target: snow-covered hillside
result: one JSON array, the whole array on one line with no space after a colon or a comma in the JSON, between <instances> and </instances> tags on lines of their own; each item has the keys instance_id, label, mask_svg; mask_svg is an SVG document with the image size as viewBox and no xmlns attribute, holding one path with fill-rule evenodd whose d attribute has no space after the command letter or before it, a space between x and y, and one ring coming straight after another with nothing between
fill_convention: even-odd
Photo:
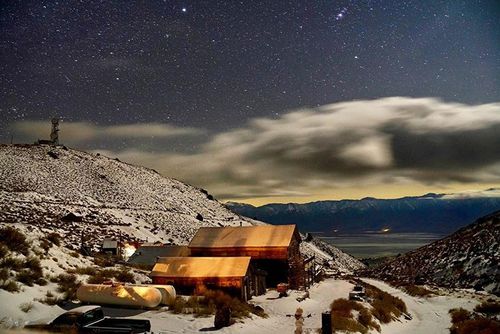
<instances>
[{"instance_id":1,"label":"snow-covered hillside","mask_svg":"<svg viewBox=\"0 0 500 334\"><path fill-rule=\"evenodd\" d=\"M46 232L55 231L63 236L66 247L73 249L79 248L82 236L86 239L86 245L97 249L104 238L121 236L122 240L132 241L137 240L178 244L187 244L200 226L237 226L263 223L235 214L216 200L206 191L160 175L154 170L132 165L97 154L83 152L67 148L44 145L0 145L0 223L21 223ZM302 247L307 254L316 254L319 259L328 261L338 272L349 272L363 265L355 259L333 247L328 248L306 243Z\"/></svg>"},{"instance_id":2,"label":"snow-covered hillside","mask_svg":"<svg viewBox=\"0 0 500 334\"><path fill-rule=\"evenodd\" d=\"M500 211L479 219L474 223L459 230L450 236L406 254L369 271L365 274L388 281L395 281L420 284L424 283L447 287L460 288L471 288L482 289L500 296Z\"/></svg>"},{"instance_id":3,"label":"snow-covered hillside","mask_svg":"<svg viewBox=\"0 0 500 334\"><path fill-rule=\"evenodd\" d=\"M115 236L121 231L123 240L132 240L137 239L186 244L200 226L210 226L252 224L249 219L242 218L227 209L205 191L162 176L150 169L131 165L103 156L60 147L41 145L1 145L0 150L0 222L20 222L40 227L56 229L64 235L69 244L77 244L80 240L82 231L90 239L89 244L96 245L106 236ZM62 219L70 213L81 216L81 222L74 218Z\"/></svg>"}]
</instances>

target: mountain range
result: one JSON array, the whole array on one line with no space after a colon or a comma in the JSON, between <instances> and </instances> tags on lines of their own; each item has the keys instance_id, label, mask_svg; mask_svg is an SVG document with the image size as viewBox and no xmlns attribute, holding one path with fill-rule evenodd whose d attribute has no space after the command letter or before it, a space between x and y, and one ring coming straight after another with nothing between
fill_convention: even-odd
<instances>
[{"instance_id":1,"label":"mountain range","mask_svg":"<svg viewBox=\"0 0 500 334\"><path fill-rule=\"evenodd\" d=\"M302 231L321 232L328 236L336 232L343 233L378 231L389 229L394 232L422 232L442 234L448 234L478 218L492 212L500 209L500 191L496 189L488 189L487 191L476 193L452 194L438 194L430 193L422 196L391 199L364 198L359 200L341 200L321 201L302 204L291 203L285 204L269 204L258 207L247 204L229 202L225 205L233 211L241 215L273 224L297 224Z\"/></svg>"}]
</instances>

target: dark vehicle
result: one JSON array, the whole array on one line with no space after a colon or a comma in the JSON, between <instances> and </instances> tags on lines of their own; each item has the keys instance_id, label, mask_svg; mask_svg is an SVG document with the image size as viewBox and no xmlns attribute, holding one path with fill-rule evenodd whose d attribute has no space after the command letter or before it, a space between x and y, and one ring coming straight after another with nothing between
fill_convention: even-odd
<instances>
[{"instance_id":1,"label":"dark vehicle","mask_svg":"<svg viewBox=\"0 0 500 334\"><path fill-rule=\"evenodd\" d=\"M364 300L366 296L364 287L360 285L356 285L350 293L349 291L349 299L351 300L360 301L364 301Z\"/></svg>"},{"instance_id":2,"label":"dark vehicle","mask_svg":"<svg viewBox=\"0 0 500 334\"><path fill-rule=\"evenodd\" d=\"M105 317L102 309L98 306L81 306L64 313L56 318L51 322L47 324L29 324L24 327L27 329L40 330L44 331L66 333L142 333L149 332L151 328L150 320L117 318Z\"/></svg>"}]
</instances>

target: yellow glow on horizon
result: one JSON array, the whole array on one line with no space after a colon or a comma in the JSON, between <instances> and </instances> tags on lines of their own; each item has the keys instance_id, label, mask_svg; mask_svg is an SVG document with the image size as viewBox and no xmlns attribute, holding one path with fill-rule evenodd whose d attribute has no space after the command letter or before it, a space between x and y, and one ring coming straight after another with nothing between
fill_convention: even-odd
<instances>
[{"instance_id":1,"label":"yellow glow on horizon","mask_svg":"<svg viewBox=\"0 0 500 334\"><path fill-rule=\"evenodd\" d=\"M305 203L317 201L349 199L360 199L366 197L373 197L381 199L387 199L398 198L408 196L420 196L427 193L453 193L469 191L481 191L489 188L500 187L500 184L480 183L471 183L467 184L455 183L437 186L417 184L411 184L399 185L395 184L379 185L339 188L334 190L318 189L317 193L306 196L263 197L224 199L223 202L231 201L259 206L271 203Z\"/></svg>"}]
</instances>

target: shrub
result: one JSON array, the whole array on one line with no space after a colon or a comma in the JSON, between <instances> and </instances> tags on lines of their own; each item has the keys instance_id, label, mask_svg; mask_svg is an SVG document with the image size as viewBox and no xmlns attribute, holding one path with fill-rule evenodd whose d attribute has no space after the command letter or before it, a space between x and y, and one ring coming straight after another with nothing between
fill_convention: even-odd
<instances>
[{"instance_id":1,"label":"shrub","mask_svg":"<svg viewBox=\"0 0 500 334\"><path fill-rule=\"evenodd\" d=\"M76 296L76 291L82 282L77 281L77 277L73 274L61 274L57 276L56 280L58 284L57 291L61 293L63 293L63 299L67 300L70 299L74 299Z\"/></svg>"},{"instance_id":2,"label":"shrub","mask_svg":"<svg viewBox=\"0 0 500 334\"><path fill-rule=\"evenodd\" d=\"M3 268L8 268L14 271L16 271L20 270L24 267L23 265L23 261L20 259L12 257L6 257L0 262L0 266Z\"/></svg>"},{"instance_id":3,"label":"shrub","mask_svg":"<svg viewBox=\"0 0 500 334\"><path fill-rule=\"evenodd\" d=\"M106 255L98 255L94 257L94 262L97 266L104 267L110 267L114 266L116 261L114 260L112 256Z\"/></svg>"},{"instance_id":4,"label":"shrub","mask_svg":"<svg viewBox=\"0 0 500 334\"><path fill-rule=\"evenodd\" d=\"M0 228L0 239L1 243L11 251L20 253L24 255L28 255L30 247L26 239L25 235L16 229L9 226L4 227Z\"/></svg>"},{"instance_id":5,"label":"shrub","mask_svg":"<svg viewBox=\"0 0 500 334\"><path fill-rule=\"evenodd\" d=\"M42 269L41 264L39 259L31 256L31 257L26 258L24 262L24 268L30 270L35 274L40 275L38 276L42 275Z\"/></svg>"},{"instance_id":6,"label":"shrub","mask_svg":"<svg viewBox=\"0 0 500 334\"><path fill-rule=\"evenodd\" d=\"M34 277L32 272L27 270L23 270L23 271L18 272L16 276L16 280L20 283L24 284L31 287L33 285L36 278L36 276Z\"/></svg>"},{"instance_id":7,"label":"shrub","mask_svg":"<svg viewBox=\"0 0 500 334\"><path fill-rule=\"evenodd\" d=\"M135 279L133 273L132 273L125 269L116 272L114 276L117 281L122 282L135 283Z\"/></svg>"},{"instance_id":8,"label":"shrub","mask_svg":"<svg viewBox=\"0 0 500 334\"><path fill-rule=\"evenodd\" d=\"M174 313L178 314L183 313L186 306L186 301L183 297L179 296L176 296L176 298L173 303L170 307L170 310Z\"/></svg>"},{"instance_id":9,"label":"shrub","mask_svg":"<svg viewBox=\"0 0 500 334\"><path fill-rule=\"evenodd\" d=\"M30 303L24 303L20 305L21 312L22 310L24 313L28 313L33 307L33 303L29 302Z\"/></svg>"},{"instance_id":10,"label":"shrub","mask_svg":"<svg viewBox=\"0 0 500 334\"><path fill-rule=\"evenodd\" d=\"M48 251L52 247L52 243L49 240L45 239L41 239L43 240L40 240L40 248L44 250L46 254Z\"/></svg>"},{"instance_id":11,"label":"shrub","mask_svg":"<svg viewBox=\"0 0 500 334\"><path fill-rule=\"evenodd\" d=\"M363 334L367 333L368 329L354 319L347 317L345 317L337 313L333 313L331 314L332 324L332 329L335 330L353 332L359 332Z\"/></svg>"},{"instance_id":12,"label":"shrub","mask_svg":"<svg viewBox=\"0 0 500 334\"><path fill-rule=\"evenodd\" d=\"M13 281L7 281L0 287L4 290L10 292L17 292L19 291L19 287L17 283Z\"/></svg>"},{"instance_id":13,"label":"shrub","mask_svg":"<svg viewBox=\"0 0 500 334\"><path fill-rule=\"evenodd\" d=\"M0 245L0 258L4 258L9 254L9 250L5 245L1 244Z\"/></svg>"},{"instance_id":14,"label":"shrub","mask_svg":"<svg viewBox=\"0 0 500 334\"><path fill-rule=\"evenodd\" d=\"M67 272L70 273L74 273L82 275L87 275L91 276L96 275L97 271L97 269L93 267L89 266L85 267L76 267L76 268L69 271Z\"/></svg>"},{"instance_id":15,"label":"shrub","mask_svg":"<svg viewBox=\"0 0 500 334\"><path fill-rule=\"evenodd\" d=\"M489 334L500 333L500 322L496 320L483 317L478 317L478 318L466 320L453 325L450 330L450 334Z\"/></svg>"},{"instance_id":16,"label":"shrub","mask_svg":"<svg viewBox=\"0 0 500 334\"><path fill-rule=\"evenodd\" d=\"M413 285L406 285L402 287L405 292L412 296L419 297L425 297L429 296L433 294L433 291L430 290L421 286Z\"/></svg>"},{"instance_id":17,"label":"shrub","mask_svg":"<svg viewBox=\"0 0 500 334\"><path fill-rule=\"evenodd\" d=\"M474 307L474 311L488 315L495 315L500 313L500 302L488 301L486 301Z\"/></svg>"},{"instance_id":18,"label":"shrub","mask_svg":"<svg viewBox=\"0 0 500 334\"><path fill-rule=\"evenodd\" d=\"M358 320L358 322L367 328L372 328L380 332L381 330L380 325L376 323L373 319L373 317L369 310L365 308L364 308L359 311Z\"/></svg>"},{"instance_id":19,"label":"shrub","mask_svg":"<svg viewBox=\"0 0 500 334\"><path fill-rule=\"evenodd\" d=\"M451 320L453 324L465 321L471 318L471 313L468 311L462 308L458 308L460 309L453 309L449 311L449 312L451 316Z\"/></svg>"},{"instance_id":20,"label":"shrub","mask_svg":"<svg viewBox=\"0 0 500 334\"><path fill-rule=\"evenodd\" d=\"M0 281L5 281L10 277L10 273L8 269L6 268L1 268L0 271Z\"/></svg>"},{"instance_id":21,"label":"shrub","mask_svg":"<svg viewBox=\"0 0 500 334\"><path fill-rule=\"evenodd\" d=\"M78 258L80 257L80 253L76 251L72 251L71 253L70 251L70 256L75 257L73 258Z\"/></svg>"},{"instance_id":22,"label":"shrub","mask_svg":"<svg viewBox=\"0 0 500 334\"><path fill-rule=\"evenodd\" d=\"M406 313L407 309L405 303L399 298L392 295L373 286L365 283L366 294L374 300L371 304L373 306L372 315L376 317L381 323L387 323L392 321L393 317L398 318L402 313Z\"/></svg>"},{"instance_id":23,"label":"shrub","mask_svg":"<svg viewBox=\"0 0 500 334\"><path fill-rule=\"evenodd\" d=\"M50 233L46 236L46 239L54 245L59 246L60 246L61 242L61 237L58 233L54 232Z\"/></svg>"}]
</instances>

